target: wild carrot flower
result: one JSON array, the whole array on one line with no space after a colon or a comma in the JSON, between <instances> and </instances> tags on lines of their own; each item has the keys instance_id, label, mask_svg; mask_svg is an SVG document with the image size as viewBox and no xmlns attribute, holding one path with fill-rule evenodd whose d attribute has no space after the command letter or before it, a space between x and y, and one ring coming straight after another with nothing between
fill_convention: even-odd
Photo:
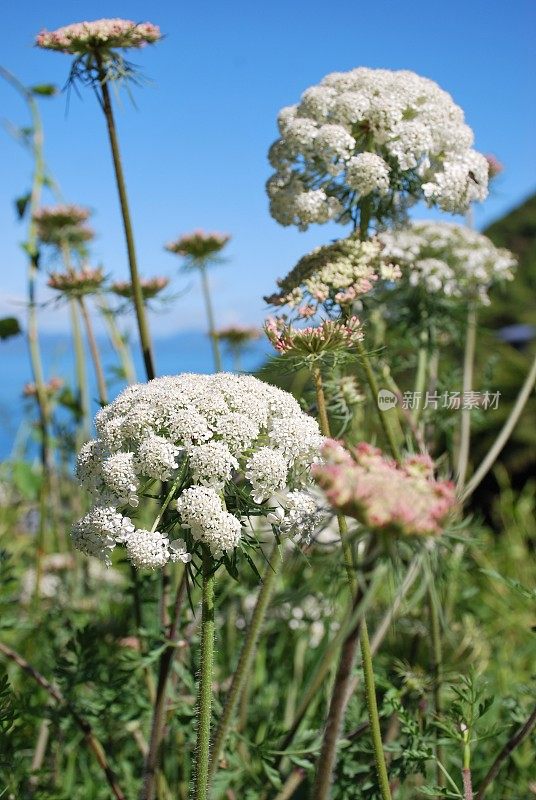
<instances>
[{"instance_id":1,"label":"wild carrot flower","mask_svg":"<svg viewBox=\"0 0 536 800\"><path fill-rule=\"evenodd\" d=\"M380 233L378 237L382 244L386 255L401 265L404 277L401 287L408 284L412 287L422 286L427 293L437 293L456 298L469 297L489 305L488 291L494 284L513 279L513 272L517 262L515 256L505 248L498 248L485 236L465 226L442 222L415 222L404 228Z\"/></svg>"},{"instance_id":2,"label":"wild carrot flower","mask_svg":"<svg viewBox=\"0 0 536 800\"><path fill-rule=\"evenodd\" d=\"M229 241L231 237L229 235L215 232L208 232L198 229L189 234L185 234L173 241L165 245L165 249L169 252L187 258L186 266L195 266L195 262L211 260L220 253Z\"/></svg>"},{"instance_id":3,"label":"wild carrot flower","mask_svg":"<svg viewBox=\"0 0 536 800\"><path fill-rule=\"evenodd\" d=\"M267 320L264 328L267 336L274 347L280 354L310 357L316 357L331 353L347 352L363 339L363 333L359 319L354 316L345 321L326 320L316 327L297 328L289 324L284 319L272 317Z\"/></svg>"},{"instance_id":4,"label":"wild carrot flower","mask_svg":"<svg viewBox=\"0 0 536 800\"><path fill-rule=\"evenodd\" d=\"M148 22L138 23L126 19L113 18L71 24L52 31L43 30L36 36L36 46L43 48L76 55L81 55L116 48L122 49L133 48L139 48L156 42L161 38L160 27Z\"/></svg>"},{"instance_id":5,"label":"wild carrot flower","mask_svg":"<svg viewBox=\"0 0 536 800\"><path fill-rule=\"evenodd\" d=\"M282 225L296 225L301 229L330 220L357 225L366 204L365 216L381 220L401 215L409 204L421 200L448 212L462 213L471 202L486 199L488 183L488 162L484 156L472 149L473 133L464 121L463 112L437 84L408 71L358 68L350 71L329 74L318 85L305 90L298 104L282 109L278 118L280 137L271 147L268 158L275 171L267 185L272 216Z\"/></svg>"},{"instance_id":6,"label":"wild carrot flower","mask_svg":"<svg viewBox=\"0 0 536 800\"><path fill-rule=\"evenodd\" d=\"M105 280L106 279L101 268L92 268L87 266L77 271L67 272L51 272L47 284L49 287L66 296L79 297L96 293L100 291Z\"/></svg>"},{"instance_id":7,"label":"wild carrot flower","mask_svg":"<svg viewBox=\"0 0 536 800\"><path fill-rule=\"evenodd\" d=\"M306 496L310 465L317 457L322 441L316 421L304 414L292 395L253 378L222 373L210 376L189 374L155 379L148 383L128 387L111 403L96 414L97 439L85 444L78 455L77 477L94 499L94 510L74 527L74 546L105 559L116 544L125 544L127 556L136 567L158 568L169 559L186 560L204 542L218 559L249 542L242 519L251 513L258 517L272 513L272 496L277 495L279 505L292 504L291 492L299 490ZM130 523L133 508L138 516L147 513L143 503L145 488L161 481L173 486L165 516L148 532L145 525ZM298 532L298 511L282 531ZM310 517L303 516L303 525L311 526ZM129 507L129 518L123 516Z\"/></svg>"},{"instance_id":8,"label":"wild carrot flower","mask_svg":"<svg viewBox=\"0 0 536 800\"><path fill-rule=\"evenodd\" d=\"M400 465L383 455L380 450L365 443L347 450L338 442L329 439L322 449L323 463L313 466L313 473L316 481L324 491L329 502L338 512L354 517L367 528L374 531L406 535L431 536L441 534L448 516L456 503L454 483L436 480L433 475L433 461L425 455L407 457Z\"/></svg>"},{"instance_id":9,"label":"wild carrot flower","mask_svg":"<svg viewBox=\"0 0 536 800\"><path fill-rule=\"evenodd\" d=\"M401 275L399 267L383 255L382 246L378 239L361 242L357 236L353 235L316 249L301 258L296 265L286 277L277 281L280 292L264 298L267 303L278 306L286 305L296 310L299 317L305 318L315 315L322 305L329 311L337 307L348 309L363 295L371 291L378 281L396 281Z\"/></svg>"},{"instance_id":10,"label":"wild carrot flower","mask_svg":"<svg viewBox=\"0 0 536 800\"><path fill-rule=\"evenodd\" d=\"M140 278L140 282L144 301L146 302L153 299L163 291L169 284L169 278L156 276L152 278ZM133 296L133 290L132 283L128 281L113 281L110 286L110 290L115 294L121 297L131 299Z\"/></svg>"},{"instance_id":11,"label":"wild carrot flower","mask_svg":"<svg viewBox=\"0 0 536 800\"><path fill-rule=\"evenodd\" d=\"M64 385L64 380L59 377L51 377L46 383L44 387L47 397L52 398L60 392ZM37 388L35 382L29 382L24 385L22 395L28 398L33 397L37 397Z\"/></svg>"},{"instance_id":12,"label":"wild carrot flower","mask_svg":"<svg viewBox=\"0 0 536 800\"><path fill-rule=\"evenodd\" d=\"M90 210L77 205L65 204L51 206L45 206L37 210L33 215L38 239L45 244L54 245L59 247L63 244L67 244L72 247L76 247L94 238L94 233L92 229L84 224L90 216Z\"/></svg>"}]
</instances>

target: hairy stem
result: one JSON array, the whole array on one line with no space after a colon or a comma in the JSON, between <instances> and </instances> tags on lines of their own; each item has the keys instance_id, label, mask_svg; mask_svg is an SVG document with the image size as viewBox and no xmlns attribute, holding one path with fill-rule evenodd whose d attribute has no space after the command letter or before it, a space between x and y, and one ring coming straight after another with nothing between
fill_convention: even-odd
<instances>
[{"instance_id":1,"label":"hairy stem","mask_svg":"<svg viewBox=\"0 0 536 800\"><path fill-rule=\"evenodd\" d=\"M108 84L102 61L97 54L97 59L101 93L101 104L106 120L113 161L122 217L128 257L134 304L147 380L155 378L155 371L152 347L142 289L139 276L134 238L125 181L115 123Z\"/></svg>"},{"instance_id":2,"label":"hairy stem","mask_svg":"<svg viewBox=\"0 0 536 800\"><path fill-rule=\"evenodd\" d=\"M194 800L208 800L209 792L210 730L211 726L212 691L212 685L214 654L214 636L215 632L214 613L214 587L215 579L211 554L207 546L203 544L202 577L202 608L201 631L201 655L200 676L198 692L197 731L196 750L196 763L194 789Z\"/></svg>"},{"instance_id":3,"label":"hairy stem","mask_svg":"<svg viewBox=\"0 0 536 800\"><path fill-rule=\"evenodd\" d=\"M461 494L461 501L465 502L478 486L487 474L495 462L509 438L517 423L530 396L536 381L536 354L533 362L508 418L504 424L493 445Z\"/></svg>"},{"instance_id":4,"label":"hairy stem","mask_svg":"<svg viewBox=\"0 0 536 800\"><path fill-rule=\"evenodd\" d=\"M464 796L464 800L473 800L474 794L473 796L472 780L471 769L465 766L462 770L462 776Z\"/></svg>"},{"instance_id":5,"label":"hairy stem","mask_svg":"<svg viewBox=\"0 0 536 800\"><path fill-rule=\"evenodd\" d=\"M15 663L39 685L48 693L50 697L67 711L83 734L85 743L94 756L103 773L115 800L127 800L119 786L115 774L109 764L102 745L95 735L91 725L69 702L63 695L58 687L51 683L17 652L0 642L0 652L10 660Z\"/></svg>"},{"instance_id":6,"label":"hairy stem","mask_svg":"<svg viewBox=\"0 0 536 800\"><path fill-rule=\"evenodd\" d=\"M360 634L360 640L363 670L368 713L371 731L375 763L379 784L380 792L382 800L391 800L391 793L382 741L380 723L376 695L372 656L366 619L362 619Z\"/></svg>"},{"instance_id":7,"label":"hairy stem","mask_svg":"<svg viewBox=\"0 0 536 800\"><path fill-rule=\"evenodd\" d=\"M81 315L85 325L88 344L93 362L97 384L99 400L100 405L103 406L108 403L107 387L97 342L95 336L92 322L84 298L80 296L79 304Z\"/></svg>"},{"instance_id":8,"label":"hairy stem","mask_svg":"<svg viewBox=\"0 0 536 800\"><path fill-rule=\"evenodd\" d=\"M282 558L280 546L276 542L268 558L268 562L251 620L246 633L238 661L226 699L222 714L215 733L212 749L209 773L209 779L216 773L220 754L224 748L226 739L235 709L247 678L250 671L265 615L274 589Z\"/></svg>"},{"instance_id":9,"label":"hairy stem","mask_svg":"<svg viewBox=\"0 0 536 800\"><path fill-rule=\"evenodd\" d=\"M475 307L471 304L468 311L466 330L466 337L464 358L462 392L463 396L472 390L476 341L477 317ZM459 451L457 469L457 487L460 491L465 483L469 458L471 422L471 406L463 407L462 403Z\"/></svg>"},{"instance_id":10,"label":"hairy stem","mask_svg":"<svg viewBox=\"0 0 536 800\"><path fill-rule=\"evenodd\" d=\"M214 314L212 304L210 288L206 265L204 261L200 259L199 264L199 269L201 277L201 282L207 317L208 327L208 331L212 346L215 371L219 373L222 369L222 363L219 342L219 338L216 331Z\"/></svg>"}]
</instances>

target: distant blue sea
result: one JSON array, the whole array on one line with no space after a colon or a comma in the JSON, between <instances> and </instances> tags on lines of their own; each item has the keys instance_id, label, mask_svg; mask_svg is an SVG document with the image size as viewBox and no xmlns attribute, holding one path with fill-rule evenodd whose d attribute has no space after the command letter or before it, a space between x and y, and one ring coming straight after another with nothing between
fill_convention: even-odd
<instances>
[{"instance_id":1,"label":"distant blue sea","mask_svg":"<svg viewBox=\"0 0 536 800\"><path fill-rule=\"evenodd\" d=\"M37 452L30 422L36 418L35 402L21 397L24 385L32 380L27 344L24 335L0 343L1 376L0 391L0 459L4 460L15 453L29 457L35 456ZM212 353L208 337L200 331L190 331L155 340L154 346L158 376L186 372L209 373L213 371ZM74 385L74 359L70 336L66 335L44 335L40 338L46 378L57 376ZM102 338L99 342L106 374L109 380L109 392L112 399L125 385L114 375L114 367L117 363L114 353L107 339ZM267 340L261 340L252 345L243 356L241 368L247 372L259 368L271 353ZM145 380L141 358L137 351L136 341L132 340L132 346L138 380ZM92 365L87 354L89 377L93 402L93 414L98 408ZM232 360L223 348L224 369L233 370Z\"/></svg>"}]
</instances>

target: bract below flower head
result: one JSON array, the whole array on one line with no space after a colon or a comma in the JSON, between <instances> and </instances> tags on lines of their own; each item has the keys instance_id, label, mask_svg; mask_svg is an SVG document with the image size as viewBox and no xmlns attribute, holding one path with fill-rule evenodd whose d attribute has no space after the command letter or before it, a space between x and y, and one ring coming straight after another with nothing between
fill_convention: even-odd
<instances>
[{"instance_id":1,"label":"bract below flower head","mask_svg":"<svg viewBox=\"0 0 536 800\"><path fill-rule=\"evenodd\" d=\"M169 284L169 278L156 276L152 278L141 278L140 282L143 298L146 301L153 299L165 289ZM131 299L133 295L132 283L128 281L114 281L110 286L110 290L115 294L121 297Z\"/></svg>"},{"instance_id":2,"label":"bract below flower head","mask_svg":"<svg viewBox=\"0 0 536 800\"><path fill-rule=\"evenodd\" d=\"M90 216L90 211L80 206L68 204L61 204L53 206L45 206L35 212L33 216L38 238L45 244L60 246L65 243L74 247L92 239L94 235L93 229L84 224Z\"/></svg>"},{"instance_id":3,"label":"bract below flower head","mask_svg":"<svg viewBox=\"0 0 536 800\"><path fill-rule=\"evenodd\" d=\"M184 234L176 240L165 245L165 248L168 252L186 257L194 261L200 261L212 258L222 251L231 238L230 235L216 232L206 232L200 229L188 234Z\"/></svg>"},{"instance_id":4,"label":"bract below flower head","mask_svg":"<svg viewBox=\"0 0 536 800\"><path fill-rule=\"evenodd\" d=\"M162 36L159 27L149 22L137 23L130 20L115 18L104 18L95 21L75 23L62 27L53 31L43 30L36 37L36 45L41 48L77 55L99 52L103 50L137 48L157 42Z\"/></svg>"},{"instance_id":5,"label":"bract below flower head","mask_svg":"<svg viewBox=\"0 0 536 800\"><path fill-rule=\"evenodd\" d=\"M54 272L50 274L47 284L49 287L65 295L77 296L81 296L98 293L106 279L101 268L94 268L85 267L79 271L66 273Z\"/></svg>"},{"instance_id":6,"label":"bract below flower head","mask_svg":"<svg viewBox=\"0 0 536 800\"><path fill-rule=\"evenodd\" d=\"M367 528L374 531L406 535L433 536L441 533L456 502L455 489L453 482L436 480L433 476L433 463L427 455L409 457L400 464L382 454L379 449L363 443L347 451L340 443L331 440L326 442L322 450L323 463L313 466L313 474L334 509L355 518Z\"/></svg>"},{"instance_id":7,"label":"bract below flower head","mask_svg":"<svg viewBox=\"0 0 536 800\"><path fill-rule=\"evenodd\" d=\"M345 321L326 320L316 327L296 328L280 318L270 317L265 324L265 333L274 347L279 353L300 356L319 356L330 353L347 352L361 342L364 336L359 319L354 316Z\"/></svg>"}]
</instances>

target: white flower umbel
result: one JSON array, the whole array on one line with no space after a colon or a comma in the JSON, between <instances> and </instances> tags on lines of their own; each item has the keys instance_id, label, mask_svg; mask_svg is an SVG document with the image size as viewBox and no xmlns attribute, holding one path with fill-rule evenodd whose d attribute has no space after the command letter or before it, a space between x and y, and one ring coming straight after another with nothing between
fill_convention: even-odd
<instances>
[{"instance_id":1,"label":"white flower umbel","mask_svg":"<svg viewBox=\"0 0 536 800\"><path fill-rule=\"evenodd\" d=\"M408 71L358 68L348 72L328 74L319 84L305 91L300 102L281 111L278 120L280 137L270 148L269 159L275 170L267 185L272 215L280 223L306 229L310 223L322 223L332 219L345 223L356 220L365 198L370 216L383 219L399 213L411 203L422 199L445 210L460 213L472 202L486 199L488 188L488 163L484 156L472 149L473 133L465 122L461 108L434 82Z\"/></svg>"},{"instance_id":2,"label":"white flower umbel","mask_svg":"<svg viewBox=\"0 0 536 800\"><path fill-rule=\"evenodd\" d=\"M158 531L152 531L135 529L129 536L126 541L126 548L127 554L133 566L138 569L145 569L154 570L162 567L170 560L169 543L168 538Z\"/></svg>"},{"instance_id":3,"label":"white flower umbel","mask_svg":"<svg viewBox=\"0 0 536 800\"><path fill-rule=\"evenodd\" d=\"M203 542L217 558L233 551L247 534L241 522L250 514L265 516L270 512L270 498L277 492L288 493L308 483L311 464L317 459L322 440L316 421L306 415L291 395L251 377L220 373L216 375L184 375L160 378L125 389L114 401L96 414L97 439L83 446L78 457L77 475L98 506L106 506L107 515L95 509L90 519L84 518L73 530L74 545L109 562L108 551L118 543L125 544L127 557L136 568L157 569L170 560L187 563ZM121 514L124 509L138 503L135 526ZM154 498L161 508L154 509Z\"/></svg>"},{"instance_id":4,"label":"white flower umbel","mask_svg":"<svg viewBox=\"0 0 536 800\"><path fill-rule=\"evenodd\" d=\"M488 291L493 285L513 278L513 273L517 262L515 256L508 250L496 247L487 237L467 227L450 222L414 222L405 228L381 233L378 237L384 247L384 254L400 264L403 277L402 286L406 280L410 286L422 286L429 292L456 298L468 297L489 304Z\"/></svg>"},{"instance_id":5,"label":"white flower umbel","mask_svg":"<svg viewBox=\"0 0 536 800\"><path fill-rule=\"evenodd\" d=\"M87 555L93 556L109 565L111 562L110 553L115 547L117 543L124 543L134 531L134 527L128 517L123 517L114 507L96 506L74 525L71 534L74 547Z\"/></svg>"}]
</instances>

